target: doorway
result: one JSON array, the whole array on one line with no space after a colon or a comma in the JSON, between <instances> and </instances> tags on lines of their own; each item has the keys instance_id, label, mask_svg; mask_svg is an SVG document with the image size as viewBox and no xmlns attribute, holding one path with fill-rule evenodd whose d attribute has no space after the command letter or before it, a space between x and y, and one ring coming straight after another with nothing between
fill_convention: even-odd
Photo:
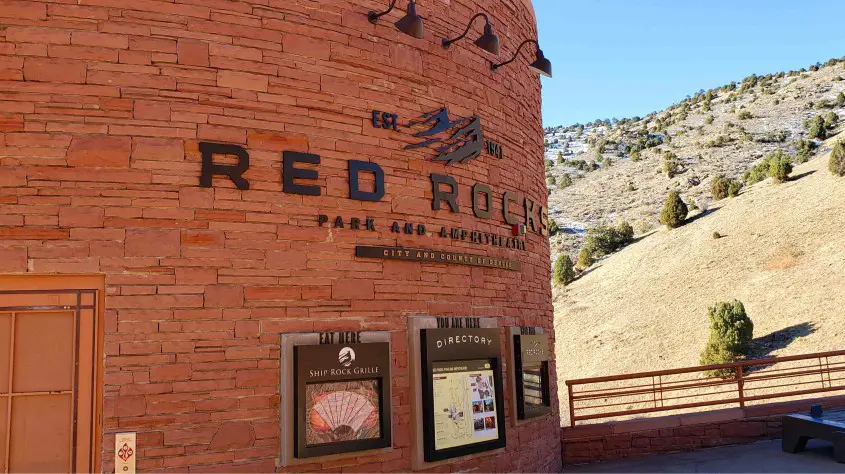
<instances>
[{"instance_id":1,"label":"doorway","mask_svg":"<svg viewBox=\"0 0 845 474\"><path fill-rule=\"evenodd\" d=\"M96 277L26 276L0 276L0 472L93 472L99 470L100 423L102 355L102 332L101 313L103 293L103 277Z\"/></svg>"}]
</instances>

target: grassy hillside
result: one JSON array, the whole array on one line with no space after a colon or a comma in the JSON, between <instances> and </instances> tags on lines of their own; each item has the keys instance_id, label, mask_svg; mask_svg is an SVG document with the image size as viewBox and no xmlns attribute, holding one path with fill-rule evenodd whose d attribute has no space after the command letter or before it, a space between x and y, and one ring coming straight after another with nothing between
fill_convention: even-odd
<instances>
[{"instance_id":1,"label":"grassy hillside","mask_svg":"<svg viewBox=\"0 0 845 474\"><path fill-rule=\"evenodd\" d=\"M582 244L583 230L601 222L616 223L626 219L639 234L658 227L657 215L669 190L678 190L686 202L694 201L699 207L711 206L710 183L719 175L740 180L746 171L770 152L781 149L801 162L809 156L797 156L801 140L818 144L804 122L832 113L845 116L845 61L832 60L823 65L815 65L806 70L749 77L739 82L708 91L702 91L665 110L643 117L562 127L551 127L546 130L547 150L546 154L550 196L550 215L562 229L552 240L553 255L566 252L574 258ZM677 172L667 173L664 167L667 152L675 157ZM835 128L841 126L839 117L835 117L831 126Z\"/></svg>"},{"instance_id":2,"label":"grassy hillside","mask_svg":"<svg viewBox=\"0 0 845 474\"><path fill-rule=\"evenodd\" d=\"M792 180L778 185L769 179L744 189L740 196L711 203L707 212L691 215L691 222L669 232L663 227L650 231L628 247L601 260L568 287L558 291L555 298L557 370L559 380L697 365L708 334L707 308L719 300L741 299L754 323L754 356L784 355L843 349L845 338L845 178L836 178L826 168L832 139L822 145L822 155L795 167ZM658 209L662 192L647 204L649 209ZM561 391L561 413L567 413L565 391ZM609 192L611 200L624 199ZM714 240L713 232L725 236ZM619 167L607 173L618 173Z\"/></svg>"}]
</instances>

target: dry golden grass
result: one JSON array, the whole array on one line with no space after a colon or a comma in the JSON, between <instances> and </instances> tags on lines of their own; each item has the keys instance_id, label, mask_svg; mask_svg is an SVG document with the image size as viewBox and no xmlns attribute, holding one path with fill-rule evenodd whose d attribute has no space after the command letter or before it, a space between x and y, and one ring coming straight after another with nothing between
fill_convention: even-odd
<instances>
[{"instance_id":1,"label":"dry golden grass","mask_svg":"<svg viewBox=\"0 0 845 474\"><path fill-rule=\"evenodd\" d=\"M759 88L738 95L735 102L726 101L731 94L719 93L709 112L702 111L697 104L685 119L678 119L668 109L657 113L662 118L673 117L668 129L672 142L642 152L640 162L618 157L612 147L603 155L613 159L613 166L584 174L571 167L556 163L549 171L560 182L564 174L573 176L573 185L562 189L553 186L549 199L549 215L564 227L593 227L604 220L612 224L626 219L638 233L658 227L657 216L669 190L677 189L687 203L694 200L700 206L712 206L710 187L715 176L737 178L767 154L781 148L791 151L793 142L805 133L804 120L817 115L825 116L829 109L808 108L808 103L834 102L839 92L845 93L845 72L840 64L796 77L787 77L775 81L772 94L762 93ZM564 251L574 258L581 246L581 236L564 232L551 238L553 257ZM663 170L663 154L670 151L682 160L683 172L670 179ZM593 161L595 149L588 146L585 150L566 159ZM732 141L723 147L708 147L703 145L722 136L729 136ZM783 143L777 143L765 138L774 133L785 133L788 137ZM630 142L618 128L605 138ZM737 120L738 110L748 110L754 118L747 120ZM641 128L642 122L623 127L628 134ZM556 162L557 151L552 149L546 157ZM845 116L845 107L832 109L841 116ZM708 116L714 116L714 123L705 123ZM582 143L586 138L575 139Z\"/></svg>"},{"instance_id":2,"label":"dry golden grass","mask_svg":"<svg viewBox=\"0 0 845 474\"><path fill-rule=\"evenodd\" d=\"M764 270L785 270L794 267L799 264L799 259L803 256L803 252L792 249L781 249L774 254L765 265Z\"/></svg>"},{"instance_id":3,"label":"dry golden grass","mask_svg":"<svg viewBox=\"0 0 845 474\"><path fill-rule=\"evenodd\" d=\"M755 325L755 339L780 331L779 335L758 341L761 355L792 355L845 348L845 179L832 176L827 170L827 154L797 167L793 173L799 179L776 185L767 180L745 190L739 197L718 202L707 216L692 216L694 221L671 231L661 229L600 262L555 297L555 320L557 364L562 417L566 418L568 408L563 380L693 366L698 365L700 352L708 337L707 308L717 301L742 300ZM713 240L712 232L719 232L724 237Z\"/></svg>"}]
</instances>

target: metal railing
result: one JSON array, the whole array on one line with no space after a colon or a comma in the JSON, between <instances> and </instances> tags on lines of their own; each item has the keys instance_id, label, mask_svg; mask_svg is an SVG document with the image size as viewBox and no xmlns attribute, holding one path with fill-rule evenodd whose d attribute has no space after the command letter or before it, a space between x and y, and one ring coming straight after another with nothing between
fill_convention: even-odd
<instances>
[{"instance_id":1,"label":"metal railing","mask_svg":"<svg viewBox=\"0 0 845 474\"><path fill-rule=\"evenodd\" d=\"M571 427L579 421L629 417L633 415L672 411L687 412L700 407L731 406L744 407L755 402L768 402L777 399L792 399L829 392L845 390L845 350L802 355L742 361L734 363L571 380L566 381L569 397L569 418Z\"/></svg>"}]
</instances>

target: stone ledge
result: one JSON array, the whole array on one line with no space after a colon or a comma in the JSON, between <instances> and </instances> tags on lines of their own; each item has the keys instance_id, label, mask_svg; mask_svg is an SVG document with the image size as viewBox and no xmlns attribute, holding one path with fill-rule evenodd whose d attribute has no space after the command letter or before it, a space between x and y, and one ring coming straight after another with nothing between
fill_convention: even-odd
<instances>
[{"instance_id":1,"label":"stone ledge","mask_svg":"<svg viewBox=\"0 0 845 474\"><path fill-rule=\"evenodd\" d=\"M612 424L595 424L593 425L586 425L571 427L563 427L561 430L561 436L565 439L581 439L594 437L604 435L608 435L612 434Z\"/></svg>"},{"instance_id":2,"label":"stone ledge","mask_svg":"<svg viewBox=\"0 0 845 474\"><path fill-rule=\"evenodd\" d=\"M680 415L681 425L685 426L716 422L732 420L743 418L747 416L743 409L739 408L732 408L730 409L726 409Z\"/></svg>"},{"instance_id":3,"label":"stone ledge","mask_svg":"<svg viewBox=\"0 0 845 474\"><path fill-rule=\"evenodd\" d=\"M663 417L625 421L617 423L613 426L613 433L615 434L636 432L641 431L654 430L677 427L681 425L681 420L680 416L675 415Z\"/></svg>"}]
</instances>

